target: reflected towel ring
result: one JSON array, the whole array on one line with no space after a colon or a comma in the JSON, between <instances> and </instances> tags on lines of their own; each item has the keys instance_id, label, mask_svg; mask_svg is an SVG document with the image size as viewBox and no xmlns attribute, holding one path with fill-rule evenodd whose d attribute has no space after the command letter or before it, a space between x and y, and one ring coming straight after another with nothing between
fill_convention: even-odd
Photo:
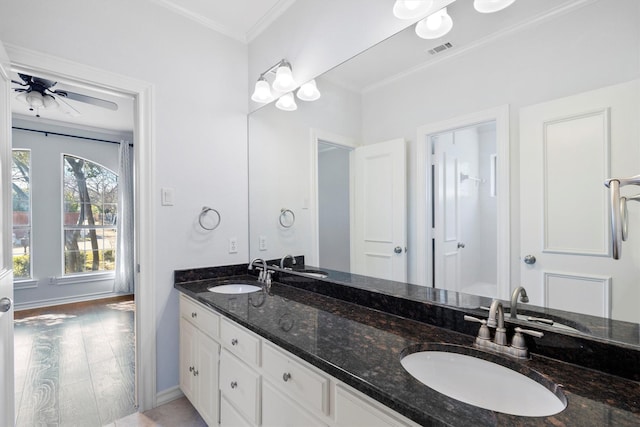
<instances>
[{"instance_id":1,"label":"reflected towel ring","mask_svg":"<svg viewBox=\"0 0 640 427\"><path fill-rule=\"evenodd\" d=\"M205 206L202 209L198 219L200 226L204 229L209 231L214 230L220 225L221 220L221 216L219 212L215 209ZM215 213L217 217L217 221L213 227L208 227L203 224L203 220L205 217L209 212L213 212Z\"/></svg>"},{"instance_id":2,"label":"reflected towel ring","mask_svg":"<svg viewBox=\"0 0 640 427\"><path fill-rule=\"evenodd\" d=\"M280 225L284 228L289 228L293 226L295 222L295 216L294 212L290 209L282 208L280 212L279 221ZM291 218L290 222L286 222L287 217L287 213L290 214Z\"/></svg>"}]
</instances>

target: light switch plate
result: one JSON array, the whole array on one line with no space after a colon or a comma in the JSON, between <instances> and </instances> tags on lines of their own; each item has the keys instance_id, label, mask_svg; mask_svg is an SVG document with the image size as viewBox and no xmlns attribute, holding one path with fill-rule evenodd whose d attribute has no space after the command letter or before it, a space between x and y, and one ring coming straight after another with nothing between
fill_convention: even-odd
<instances>
[{"instance_id":1,"label":"light switch plate","mask_svg":"<svg viewBox=\"0 0 640 427\"><path fill-rule=\"evenodd\" d=\"M161 191L161 205L164 206L173 206L174 204L174 189L172 188L162 188Z\"/></svg>"}]
</instances>

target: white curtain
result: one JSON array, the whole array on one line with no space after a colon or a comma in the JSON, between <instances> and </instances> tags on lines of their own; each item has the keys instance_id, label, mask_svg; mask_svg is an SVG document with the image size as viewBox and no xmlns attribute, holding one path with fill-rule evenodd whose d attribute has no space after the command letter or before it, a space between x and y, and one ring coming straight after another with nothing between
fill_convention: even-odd
<instances>
[{"instance_id":1,"label":"white curtain","mask_svg":"<svg viewBox=\"0 0 640 427\"><path fill-rule=\"evenodd\" d=\"M115 273L114 291L121 293L132 293L134 290L135 270L134 263L134 214L133 210L134 206L133 189L133 150L129 143L121 140L119 154L118 197L118 211L116 223L117 231L117 243Z\"/></svg>"}]
</instances>

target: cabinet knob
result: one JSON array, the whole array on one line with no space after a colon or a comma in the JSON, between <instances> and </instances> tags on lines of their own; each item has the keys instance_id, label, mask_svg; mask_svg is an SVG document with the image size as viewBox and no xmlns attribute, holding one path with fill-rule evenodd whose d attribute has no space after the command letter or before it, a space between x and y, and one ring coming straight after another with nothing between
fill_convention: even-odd
<instances>
[{"instance_id":1,"label":"cabinet knob","mask_svg":"<svg viewBox=\"0 0 640 427\"><path fill-rule=\"evenodd\" d=\"M191 315L192 318L197 318L197 314L196 312L192 312Z\"/></svg>"},{"instance_id":2,"label":"cabinet knob","mask_svg":"<svg viewBox=\"0 0 640 427\"><path fill-rule=\"evenodd\" d=\"M194 371L194 367L192 366L189 367L189 372L193 372Z\"/></svg>"},{"instance_id":3,"label":"cabinet knob","mask_svg":"<svg viewBox=\"0 0 640 427\"><path fill-rule=\"evenodd\" d=\"M230 385L232 389L238 388L237 387L238 385L236 381L232 381Z\"/></svg>"},{"instance_id":4,"label":"cabinet knob","mask_svg":"<svg viewBox=\"0 0 640 427\"><path fill-rule=\"evenodd\" d=\"M231 341L231 343L234 347L235 346L238 344L238 340L235 338L234 337Z\"/></svg>"},{"instance_id":5,"label":"cabinet knob","mask_svg":"<svg viewBox=\"0 0 640 427\"><path fill-rule=\"evenodd\" d=\"M284 373L282 379L283 377L283 381L287 382L290 378L291 380L291 374L287 372L288 373Z\"/></svg>"},{"instance_id":6,"label":"cabinet knob","mask_svg":"<svg viewBox=\"0 0 640 427\"><path fill-rule=\"evenodd\" d=\"M194 376L198 376L199 375L199 371L194 369L193 374Z\"/></svg>"}]
</instances>

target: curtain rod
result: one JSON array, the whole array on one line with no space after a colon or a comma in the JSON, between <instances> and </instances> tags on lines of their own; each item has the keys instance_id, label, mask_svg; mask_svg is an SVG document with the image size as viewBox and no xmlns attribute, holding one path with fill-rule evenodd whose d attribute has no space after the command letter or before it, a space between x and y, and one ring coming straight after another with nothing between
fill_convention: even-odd
<instances>
[{"instance_id":1,"label":"curtain rod","mask_svg":"<svg viewBox=\"0 0 640 427\"><path fill-rule=\"evenodd\" d=\"M49 134L54 135L81 139L93 141L110 143L115 144L120 144L120 141L114 141L102 139L79 136L49 131L38 130L13 126L12 125L12 129L40 133L47 135ZM128 145L133 146L133 142Z\"/></svg>"}]
</instances>

